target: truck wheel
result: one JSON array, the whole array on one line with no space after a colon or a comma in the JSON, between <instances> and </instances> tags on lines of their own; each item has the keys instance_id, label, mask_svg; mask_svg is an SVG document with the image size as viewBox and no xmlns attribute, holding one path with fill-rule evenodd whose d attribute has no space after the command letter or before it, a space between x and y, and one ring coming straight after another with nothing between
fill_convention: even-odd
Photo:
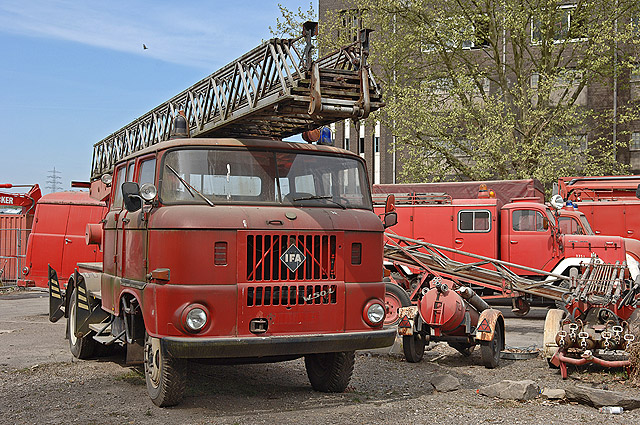
<instances>
[{"instance_id":1,"label":"truck wheel","mask_svg":"<svg viewBox=\"0 0 640 425\"><path fill-rule=\"evenodd\" d=\"M543 354L550 368L558 368L551 363L551 360L557 351L558 347L556 341L556 336L560 330L562 321L564 317L565 313L563 310L557 309L550 309L546 316L544 325L543 348Z\"/></svg>"},{"instance_id":2,"label":"truck wheel","mask_svg":"<svg viewBox=\"0 0 640 425\"><path fill-rule=\"evenodd\" d=\"M145 339L144 356L144 363L146 386L150 397L154 404L160 407L172 406L177 404L182 400L185 390L186 382L185 377L186 368L184 360L172 358L163 354L160 345L160 340L146 335Z\"/></svg>"},{"instance_id":3,"label":"truck wheel","mask_svg":"<svg viewBox=\"0 0 640 425\"><path fill-rule=\"evenodd\" d=\"M75 325L77 308L76 301L76 293L77 289L74 289L71 295L69 306L69 313L67 321L67 331L69 338L69 342L70 350L73 356L79 359L89 359L93 354L96 346L96 342L93 338L94 331L91 331L84 336L80 338L75 335L76 330Z\"/></svg>"},{"instance_id":4,"label":"truck wheel","mask_svg":"<svg viewBox=\"0 0 640 425\"><path fill-rule=\"evenodd\" d=\"M400 321L400 317L398 312L400 307L406 307L411 305L411 302L407 293L402 287L394 283L386 283L385 288L385 313L384 326L396 326Z\"/></svg>"},{"instance_id":5,"label":"truck wheel","mask_svg":"<svg viewBox=\"0 0 640 425\"><path fill-rule=\"evenodd\" d=\"M355 351L341 352L312 354L305 356L305 365L308 377L313 389L322 392L343 392L346 388L350 380L353 371L355 359Z\"/></svg>"},{"instance_id":6,"label":"truck wheel","mask_svg":"<svg viewBox=\"0 0 640 425\"><path fill-rule=\"evenodd\" d=\"M403 349L406 361L412 363L417 363L421 361L423 357L426 344L424 336L418 333L414 333L413 335L409 335L403 336Z\"/></svg>"},{"instance_id":7,"label":"truck wheel","mask_svg":"<svg viewBox=\"0 0 640 425\"><path fill-rule=\"evenodd\" d=\"M482 360L485 367L491 369L495 368L498 366L500 358L500 353L503 347L502 326L500 322L496 322L493 339L489 342L481 341L481 350Z\"/></svg>"}]
</instances>

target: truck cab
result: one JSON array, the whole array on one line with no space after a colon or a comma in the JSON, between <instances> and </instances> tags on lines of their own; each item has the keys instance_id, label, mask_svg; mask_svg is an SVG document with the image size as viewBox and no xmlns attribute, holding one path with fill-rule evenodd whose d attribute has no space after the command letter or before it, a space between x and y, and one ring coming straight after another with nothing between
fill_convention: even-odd
<instances>
[{"instance_id":1,"label":"truck cab","mask_svg":"<svg viewBox=\"0 0 640 425\"><path fill-rule=\"evenodd\" d=\"M355 154L331 147L251 139L177 139L159 143L116 162L114 174L103 180L111 183L108 210L102 223L101 236L91 241L101 245L104 258L103 264L80 264L80 272L71 276L67 290L71 295L68 308L72 352L81 358L89 357L96 339L126 344L128 360L144 362L148 390L153 402L161 406L175 404L182 395L175 394L183 384L184 359L204 359L215 362L270 362L304 357L311 385L319 391L342 391L347 386L353 366L355 350L392 345L396 330L384 328L384 289L382 264L383 222L374 214L364 161ZM81 319L84 293L88 294L91 315Z\"/></svg>"}]
</instances>

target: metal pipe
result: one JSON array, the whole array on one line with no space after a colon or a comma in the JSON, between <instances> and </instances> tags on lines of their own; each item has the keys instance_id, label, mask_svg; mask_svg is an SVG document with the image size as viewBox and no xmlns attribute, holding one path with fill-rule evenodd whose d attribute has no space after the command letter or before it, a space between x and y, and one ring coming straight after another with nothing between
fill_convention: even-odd
<instances>
[{"instance_id":1,"label":"metal pipe","mask_svg":"<svg viewBox=\"0 0 640 425\"><path fill-rule=\"evenodd\" d=\"M472 288L468 287L463 287L459 289L460 296L464 299L479 312L483 311L491 307L481 298L475 293Z\"/></svg>"}]
</instances>

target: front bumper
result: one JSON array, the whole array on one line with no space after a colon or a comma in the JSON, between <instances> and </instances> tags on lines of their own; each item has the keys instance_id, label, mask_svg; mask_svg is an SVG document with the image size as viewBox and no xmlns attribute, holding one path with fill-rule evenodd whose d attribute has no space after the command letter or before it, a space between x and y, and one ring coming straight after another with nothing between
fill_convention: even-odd
<instances>
[{"instance_id":1,"label":"front bumper","mask_svg":"<svg viewBox=\"0 0 640 425\"><path fill-rule=\"evenodd\" d=\"M301 355L320 353L349 351L387 347L394 343L396 334L395 328L370 331L342 333L303 335L230 338L165 337L160 339L163 352L174 358L200 358L217 359Z\"/></svg>"}]
</instances>

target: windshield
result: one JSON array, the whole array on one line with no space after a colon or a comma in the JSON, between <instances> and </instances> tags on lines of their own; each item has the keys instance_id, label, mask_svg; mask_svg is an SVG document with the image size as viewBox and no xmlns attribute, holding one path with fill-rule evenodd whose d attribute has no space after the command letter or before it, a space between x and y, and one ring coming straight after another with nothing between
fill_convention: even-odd
<instances>
[{"instance_id":1,"label":"windshield","mask_svg":"<svg viewBox=\"0 0 640 425\"><path fill-rule=\"evenodd\" d=\"M593 235L595 234L592 229L589 222L584 214L581 214L580 217L580 221L582 224L585 230L587 235Z\"/></svg>"},{"instance_id":2,"label":"windshield","mask_svg":"<svg viewBox=\"0 0 640 425\"><path fill-rule=\"evenodd\" d=\"M259 150L202 148L196 149L173 150L165 154L160 179L160 200L166 204L207 204L193 189L215 204L278 204L338 208L372 208L364 166L359 160L342 156L284 152L271 152Z\"/></svg>"}]
</instances>

